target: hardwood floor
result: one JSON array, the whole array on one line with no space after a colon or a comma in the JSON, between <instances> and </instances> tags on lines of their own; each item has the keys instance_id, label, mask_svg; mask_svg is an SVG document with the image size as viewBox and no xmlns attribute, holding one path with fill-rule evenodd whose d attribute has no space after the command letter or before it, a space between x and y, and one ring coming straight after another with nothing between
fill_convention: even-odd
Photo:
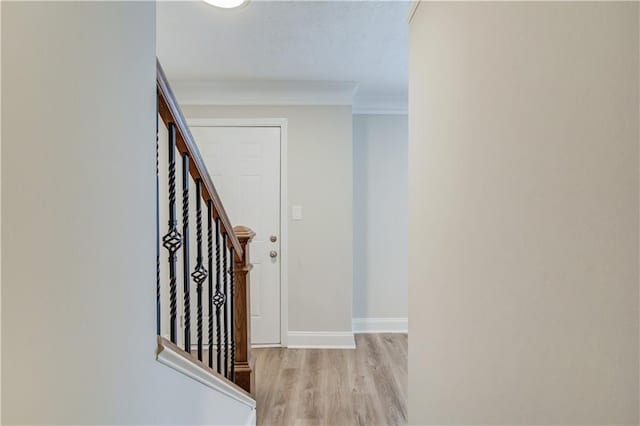
<instances>
[{"instance_id":1,"label":"hardwood floor","mask_svg":"<svg viewBox=\"0 0 640 426\"><path fill-rule=\"evenodd\" d=\"M356 336L356 350L308 349L293 349L273 348L252 350L256 360L257 425L307 425L311 426L386 425L405 425L407 421L407 334L363 334Z\"/></svg>"}]
</instances>

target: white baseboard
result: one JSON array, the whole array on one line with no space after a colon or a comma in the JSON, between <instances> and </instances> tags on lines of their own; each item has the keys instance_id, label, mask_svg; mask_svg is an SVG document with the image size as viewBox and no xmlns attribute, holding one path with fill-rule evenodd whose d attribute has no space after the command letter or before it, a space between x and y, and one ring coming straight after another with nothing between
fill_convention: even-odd
<instances>
[{"instance_id":1,"label":"white baseboard","mask_svg":"<svg viewBox=\"0 0 640 426\"><path fill-rule=\"evenodd\" d=\"M282 347L284 346L280 343L275 343L273 344L253 344L250 346L254 349L271 348L275 348Z\"/></svg>"},{"instance_id":2,"label":"white baseboard","mask_svg":"<svg viewBox=\"0 0 640 426\"><path fill-rule=\"evenodd\" d=\"M354 333L408 333L408 318L353 318L353 329Z\"/></svg>"},{"instance_id":3,"label":"white baseboard","mask_svg":"<svg viewBox=\"0 0 640 426\"><path fill-rule=\"evenodd\" d=\"M295 331L289 331L287 345L288 348L317 348L340 349L355 349L355 341L353 333L349 331L341 332L317 332Z\"/></svg>"}]
</instances>

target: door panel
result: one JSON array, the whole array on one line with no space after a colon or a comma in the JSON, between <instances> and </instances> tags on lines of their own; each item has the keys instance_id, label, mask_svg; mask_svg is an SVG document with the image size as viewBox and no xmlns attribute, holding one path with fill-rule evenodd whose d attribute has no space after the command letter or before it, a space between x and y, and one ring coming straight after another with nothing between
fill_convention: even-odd
<instances>
[{"instance_id":1,"label":"door panel","mask_svg":"<svg viewBox=\"0 0 640 426\"><path fill-rule=\"evenodd\" d=\"M280 127L204 127L192 126L191 130L213 181L233 225L245 225L257 232L249 250L254 268L251 272L251 316L252 344L280 344L280 160ZM271 250L279 254L274 258L270 257ZM277 237L276 243L269 240L272 235Z\"/></svg>"}]
</instances>

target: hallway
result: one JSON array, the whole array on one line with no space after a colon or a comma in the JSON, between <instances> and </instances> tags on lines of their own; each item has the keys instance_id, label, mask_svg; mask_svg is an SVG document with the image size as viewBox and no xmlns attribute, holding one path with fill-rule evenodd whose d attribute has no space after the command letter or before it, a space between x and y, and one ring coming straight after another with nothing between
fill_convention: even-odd
<instances>
[{"instance_id":1,"label":"hallway","mask_svg":"<svg viewBox=\"0 0 640 426\"><path fill-rule=\"evenodd\" d=\"M356 350L315 349L285 349L281 348L257 349L253 351L256 361L256 396L258 408L257 419L258 425L314 425L318 426L377 425L402 425L407 423L407 334L356 334Z\"/></svg>"}]
</instances>

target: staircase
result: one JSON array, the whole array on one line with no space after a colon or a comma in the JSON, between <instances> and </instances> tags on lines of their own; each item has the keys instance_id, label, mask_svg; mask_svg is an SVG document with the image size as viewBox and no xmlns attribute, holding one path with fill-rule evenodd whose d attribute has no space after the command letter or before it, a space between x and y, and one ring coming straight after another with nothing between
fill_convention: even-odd
<instances>
[{"instance_id":1,"label":"staircase","mask_svg":"<svg viewBox=\"0 0 640 426\"><path fill-rule=\"evenodd\" d=\"M158 225L156 246L157 264L157 281L156 285L158 360L207 385L223 391L255 408L253 363L250 344L250 297L249 290L251 265L249 255L250 243L255 234L250 228L243 226L233 227L159 62L157 66L157 159L156 182L157 200L156 221Z\"/></svg>"}]
</instances>

